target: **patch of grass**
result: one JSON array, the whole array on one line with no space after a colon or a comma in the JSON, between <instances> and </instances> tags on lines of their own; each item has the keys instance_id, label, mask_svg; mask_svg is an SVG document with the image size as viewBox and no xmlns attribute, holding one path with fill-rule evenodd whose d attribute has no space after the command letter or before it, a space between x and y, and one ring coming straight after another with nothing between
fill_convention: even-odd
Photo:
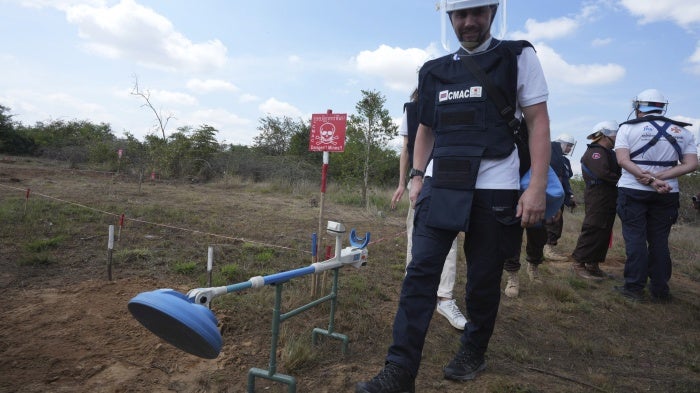
<instances>
[{"instance_id":1,"label":"patch of grass","mask_svg":"<svg viewBox=\"0 0 700 393\"><path fill-rule=\"evenodd\" d=\"M54 249L60 246L63 240L63 236L57 236L52 238L46 239L41 239L30 242L25 245L25 248L27 251L39 253L50 249Z\"/></svg>"},{"instance_id":2,"label":"patch of grass","mask_svg":"<svg viewBox=\"0 0 700 393\"><path fill-rule=\"evenodd\" d=\"M125 263L139 261L145 261L150 260L153 256L152 250L141 248L135 249L126 249L118 250L114 253L114 257L120 261Z\"/></svg>"},{"instance_id":3,"label":"patch of grass","mask_svg":"<svg viewBox=\"0 0 700 393\"><path fill-rule=\"evenodd\" d=\"M489 385L488 391L492 393L543 393L543 391L537 389L532 387L521 385L523 384L504 381L497 381Z\"/></svg>"},{"instance_id":4,"label":"patch of grass","mask_svg":"<svg viewBox=\"0 0 700 393\"><path fill-rule=\"evenodd\" d=\"M275 256L275 254L274 250L270 249L262 249L264 250L260 250L257 254L256 253L254 259L258 262L263 263L267 263L271 261L272 261Z\"/></svg>"},{"instance_id":5,"label":"patch of grass","mask_svg":"<svg viewBox=\"0 0 700 393\"><path fill-rule=\"evenodd\" d=\"M311 366L314 362L315 358L314 351L312 351L310 338L308 335L304 337L292 337L285 341L282 353L281 358L287 371L293 374Z\"/></svg>"},{"instance_id":6,"label":"patch of grass","mask_svg":"<svg viewBox=\"0 0 700 393\"><path fill-rule=\"evenodd\" d=\"M219 273L222 277L224 281L229 282L234 282L238 278L239 274L239 266L235 264L226 264L228 265L223 265L220 269Z\"/></svg>"},{"instance_id":7,"label":"patch of grass","mask_svg":"<svg viewBox=\"0 0 700 393\"><path fill-rule=\"evenodd\" d=\"M532 362L532 355L530 351L526 348L520 345L516 344L511 344L508 349L504 352L505 356L518 363L528 363Z\"/></svg>"},{"instance_id":8,"label":"patch of grass","mask_svg":"<svg viewBox=\"0 0 700 393\"><path fill-rule=\"evenodd\" d=\"M186 261L184 262L176 262L173 266L172 268L175 273L186 275L190 275L194 273L197 269L198 264L197 263L197 262L190 261Z\"/></svg>"},{"instance_id":9,"label":"patch of grass","mask_svg":"<svg viewBox=\"0 0 700 393\"><path fill-rule=\"evenodd\" d=\"M577 297L575 292L569 287L561 284L557 282L545 282L545 285L542 286L542 291L549 297L561 303L569 303L577 301Z\"/></svg>"},{"instance_id":10,"label":"patch of grass","mask_svg":"<svg viewBox=\"0 0 700 393\"><path fill-rule=\"evenodd\" d=\"M340 192L342 193L334 194L331 197L332 201L339 204L351 206L362 206L363 202L360 194L353 192Z\"/></svg>"},{"instance_id":11,"label":"patch of grass","mask_svg":"<svg viewBox=\"0 0 700 393\"><path fill-rule=\"evenodd\" d=\"M41 254L37 254L27 257L21 258L18 263L23 266L47 266L56 263L47 253L39 253Z\"/></svg>"}]
</instances>

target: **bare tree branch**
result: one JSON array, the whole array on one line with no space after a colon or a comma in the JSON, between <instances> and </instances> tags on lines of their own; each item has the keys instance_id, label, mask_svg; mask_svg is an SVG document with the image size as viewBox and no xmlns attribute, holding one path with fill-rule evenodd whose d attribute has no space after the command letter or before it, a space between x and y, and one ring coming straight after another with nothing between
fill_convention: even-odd
<instances>
[{"instance_id":1,"label":"bare tree branch","mask_svg":"<svg viewBox=\"0 0 700 393\"><path fill-rule=\"evenodd\" d=\"M164 142L166 139L166 130L169 120L175 117L171 114L167 115L165 118L160 110L156 110L152 103L150 99L150 90L140 90L138 82L138 78L134 75L134 86L131 92L132 95L138 96L144 99L146 103L141 106L148 107L154 114L157 120L158 127L161 132Z\"/></svg>"}]
</instances>

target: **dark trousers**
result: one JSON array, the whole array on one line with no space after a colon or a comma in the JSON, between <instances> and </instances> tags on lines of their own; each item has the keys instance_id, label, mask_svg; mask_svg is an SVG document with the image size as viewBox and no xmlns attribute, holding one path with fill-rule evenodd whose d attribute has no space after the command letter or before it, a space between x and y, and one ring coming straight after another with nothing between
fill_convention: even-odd
<instances>
[{"instance_id":1,"label":"dark trousers","mask_svg":"<svg viewBox=\"0 0 700 393\"><path fill-rule=\"evenodd\" d=\"M679 200L679 193L661 194L654 192L623 188L618 188L617 211L622 223L622 231L625 242L626 258L624 273L626 289L632 291L643 291L649 279L649 290L653 296L666 296L669 292L668 282L671 276L672 268L668 239L672 225L676 222L678 216Z\"/></svg>"},{"instance_id":2,"label":"dark trousers","mask_svg":"<svg viewBox=\"0 0 700 393\"><path fill-rule=\"evenodd\" d=\"M500 298L500 284L504 260L518 254L522 238L522 231L519 220L515 218L515 209L519 195L517 190L475 190L470 217L469 231L465 235L464 250L467 262L466 308L469 321L460 339L463 345L480 354L484 354L494 329ZM440 206L430 206L430 182L427 178L416 206L414 222L412 260L407 267L393 328L393 343L389 348L386 361L398 364L416 376L418 372L426 334L436 305L437 288L445 258L458 231L445 230L425 225L429 210Z\"/></svg>"},{"instance_id":3,"label":"dark trousers","mask_svg":"<svg viewBox=\"0 0 700 393\"><path fill-rule=\"evenodd\" d=\"M548 233L544 225L538 225L540 226L529 227L525 229L526 239L526 258L527 262L537 265L541 264L544 258L543 254L543 250L547 240ZM504 270L508 272L518 272L521 266L520 261L520 253L516 256L518 257L506 259L504 266Z\"/></svg>"},{"instance_id":4,"label":"dark trousers","mask_svg":"<svg viewBox=\"0 0 700 393\"><path fill-rule=\"evenodd\" d=\"M563 204L560 210L561 214L560 214L558 219L552 221L545 224L546 232L547 235L546 244L556 246L558 241L562 234L563 228L564 205Z\"/></svg>"},{"instance_id":5,"label":"dark trousers","mask_svg":"<svg viewBox=\"0 0 700 393\"><path fill-rule=\"evenodd\" d=\"M616 214L616 209L617 189L615 185L610 184L598 184L587 186L584 196L585 208L585 215L575 249L572 254L573 259L579 263L601 263L605 261L609 246Z\"/></svg>"}]
</instances>

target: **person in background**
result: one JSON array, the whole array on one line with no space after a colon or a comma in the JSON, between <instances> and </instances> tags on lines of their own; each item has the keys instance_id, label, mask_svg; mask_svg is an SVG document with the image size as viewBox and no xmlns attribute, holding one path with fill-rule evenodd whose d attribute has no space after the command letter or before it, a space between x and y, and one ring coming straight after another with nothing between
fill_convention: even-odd
<instances>
[{"instance_id":1,"label":"person in background","mask_svg":"<svg viewBox=\"0 0 700 393\"><path fill-rule=\"evenodd\" d=\"M697 148L692 133L684 127L691 125L664 117L669 103L661 92L655 89L647 89L638 94L632 101L635 118L620 125L615 144L615 151L618 162L622 169L622 174L618 183L617 213L621 220L623 237L625 241L626 258L624 272L624 285L613 287L617 292L629 299L636 301L645 301L644 291L648 284L652 301L667 302L672 299L668 283L672 273L672 264L668 242L671 226L677 221L679 206L679 176L695 171L698 166Z\"/></svg>"},{"instance_id":2,"label":"person in background","mask_svg":"<svg viewBox=\"0 0 700 393\"><path fill-rule=\"evenodd\" d=\"M417 118L417 109L416 100L418 96L418 91L416 88L411 95L411 101L404 105L403 119L399 129L399 135L403 136L403 146L400 157L399 180L398 186L392 197L390 209L394 209L407 189L410 193L411 183L406 181L409 168L413 168L413 148L418 127ZM467 321L459 308L453 296L456 272L458 237L454 239L443 268L437 293L438 299L436 310L439 314L444 316L453 327L463 331ZM412 241L414 209L410 202L406 220L407 234L407 244L406 265L408 266L412 258Z\"/></svg>"},{"instance_id":3,"label":"person in background","mask_svg":"<svg viewBox=\"0 0 700 393\"><path fill-rule=\"evenodd\" d=\"M616 214L617 185L621 172L613 149L619 124L614 121L604 121L595 125L587 139L591 141L581 159L582 176L585 183L584 200L585 214L576 246L572 254L574 274L586 279L602 279L607 276L600 268L599 264L605 261L611 237Z\"/></svg>"},{"instance_id":4,"label":"person in background","mask_svg":"<svg viewBox=\"0 0 700 393\"><path fill-rule=\"evenodd\" d=\"M565 134L560 134L555 140L551 142L551 166L557 175L564 189L564 203L561 208L559 214L545 224L547 235L547 239L544 248L544 258L551 261L565 261L569 258L556 252L554 248L562 234L563 226L563 213L565 207L576 208L576 203L575 198L571 188L569 179L573 176L573 173L569 159L565 156L572 154L575 146L575 140L571 135Z\"/></svg>"},{"instance_id":5,"label":"person in background","mask_svg":"<svg viewBox=\"0 0 700 393\"><path fill-rule=\"evenodd\" d=\"M571 153L575 144L574 138L566 134L560 134L551 144L551 166L562 184L564 191L564 203L554 217L548 217L541 222L525 229L526 239L526 256L527 266L526 270L531 283L542 283L539 267L545 259L552 261L564 261L569 258L557 254L552 248L561 236L563 225L563 211L565 206L575 207L576 205L569 181L573 174L569 160L564 156ZM520 258L520 252L517 257L506 259L504 266L507 276L507 280L504 294L511 299L519 296L519 271L521 267Z\"/></svg>"},{"instance_id":6,"label":"person in background","mask_svg":"<svg viewBox=\"0 0 700 393\"><path fill-rule=\"evenodd\" d=\"M426 335L435 307L437 289L445 258L456 236L461 232L465 233L464 248L467 264L466 300L468 321L460 339L460 347L442 372L447 380L468 381L486 368L485 354L495 326L500 300L500 284L505 259L518 255L522 239L522 228L538 223L544 218L549 157L549 118L547 106L548 90L543 71L532 45L524 41L501 41L491 36L491 26L502 3L501 18L505 9L505 0L443 0L442 7L462 47L457 52L425 63L419 71L418 130L414 151L410 198L415 208L412 259L407 268L393 325L393 339L380 372L370 380L356 384L356 393L387 393L414 392ZM528 189L520 193L520 161L510 120L525 120L529 130L531 180ZM492 97L464 62L473 60L511 105L513 119L502 115Z\"/></svg>"},{"instance_id":7,"label":"person in background","mask_svg":"<svg viewBox=\"0 0 700 393\"><path fill-rule=\"evenodd\" d=\"M536 283L542 283L539 272L539 266L544 260L544 255L543 251L547 241L547 231L544 225L544 220L539 224L525 229L526 239L526 256L527 266L526 271L531 282ZM504 294L510 298L517 298L519 295L519 279L518 275L521 267L520 258L520 252L516 257L505 260L504 269L507 274L507 280Z\"/></svg>"}]
</instances>

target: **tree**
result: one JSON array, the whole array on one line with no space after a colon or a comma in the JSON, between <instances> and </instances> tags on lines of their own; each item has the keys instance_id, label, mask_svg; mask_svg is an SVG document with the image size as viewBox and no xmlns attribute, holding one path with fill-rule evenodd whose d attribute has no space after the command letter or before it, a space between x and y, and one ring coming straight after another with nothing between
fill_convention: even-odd
<instances>
[{"instance_id":1,"label":"tree","mask_svg":"<svg viewBox=\"0 0 700 393\"><path fill-rule=\"evenodd\" d=\"M150 90L140 90L138 82L138 78L134 77L134 85L131 94L143 98L145 102L144 106L149 108L154 114L156 118L157 122L157 126L162 135L163 140L166 140L166 132L167 124L171 118L175 117L171 114L163 117L162 111L156 110L152 103L150 99Z\"/></svg>"},{"instance_id":2,"label":"tree","mask_svg":"<svg viewBox=\"0 0 700 393\"><path fill-rule=\"evenodd\" d=\"M14 122L12 120L12 115L9 114L10 108L0 105L0 153L17 154L32 154L36 149L36 145L33 139L24 134L21 127L16 127Z\"/></svg>"},{"instance_id":3,"label":"tree","mask_svg":"<svg viewBox=\"0 0 700 393\"><path fill-rule=\"evenodd\" d=\"M348 133L351 139L353 138L362 144L361 158L363 163L363 169L362 174L363 178L361 198L367 208L369 207L369 200L367 196L367 192L369 184L370 164L373 151L382 151L382 148L392 139L398 135L398 127L393 123L388 110L383 107L386 99L382 94L376 91L368 91L362 90L362 98L355 106L357 113L350 116L350 120L348 128Z\"/></svg>"},{"instance_id":4,"label":"tree","mask_svg":"<svg viewBox=\"0 0 700 393\"><path fill-rule=\"evenodd\" d=\"M253 145L256 150L264 155L279 156L287 154L290 148L292 136L302 132L306 126L302 120L296 121L286 116L281 118L269 115L260 119L260 123L258 127L259 135L255 137Z\"/></svg>"}]
</instances>

